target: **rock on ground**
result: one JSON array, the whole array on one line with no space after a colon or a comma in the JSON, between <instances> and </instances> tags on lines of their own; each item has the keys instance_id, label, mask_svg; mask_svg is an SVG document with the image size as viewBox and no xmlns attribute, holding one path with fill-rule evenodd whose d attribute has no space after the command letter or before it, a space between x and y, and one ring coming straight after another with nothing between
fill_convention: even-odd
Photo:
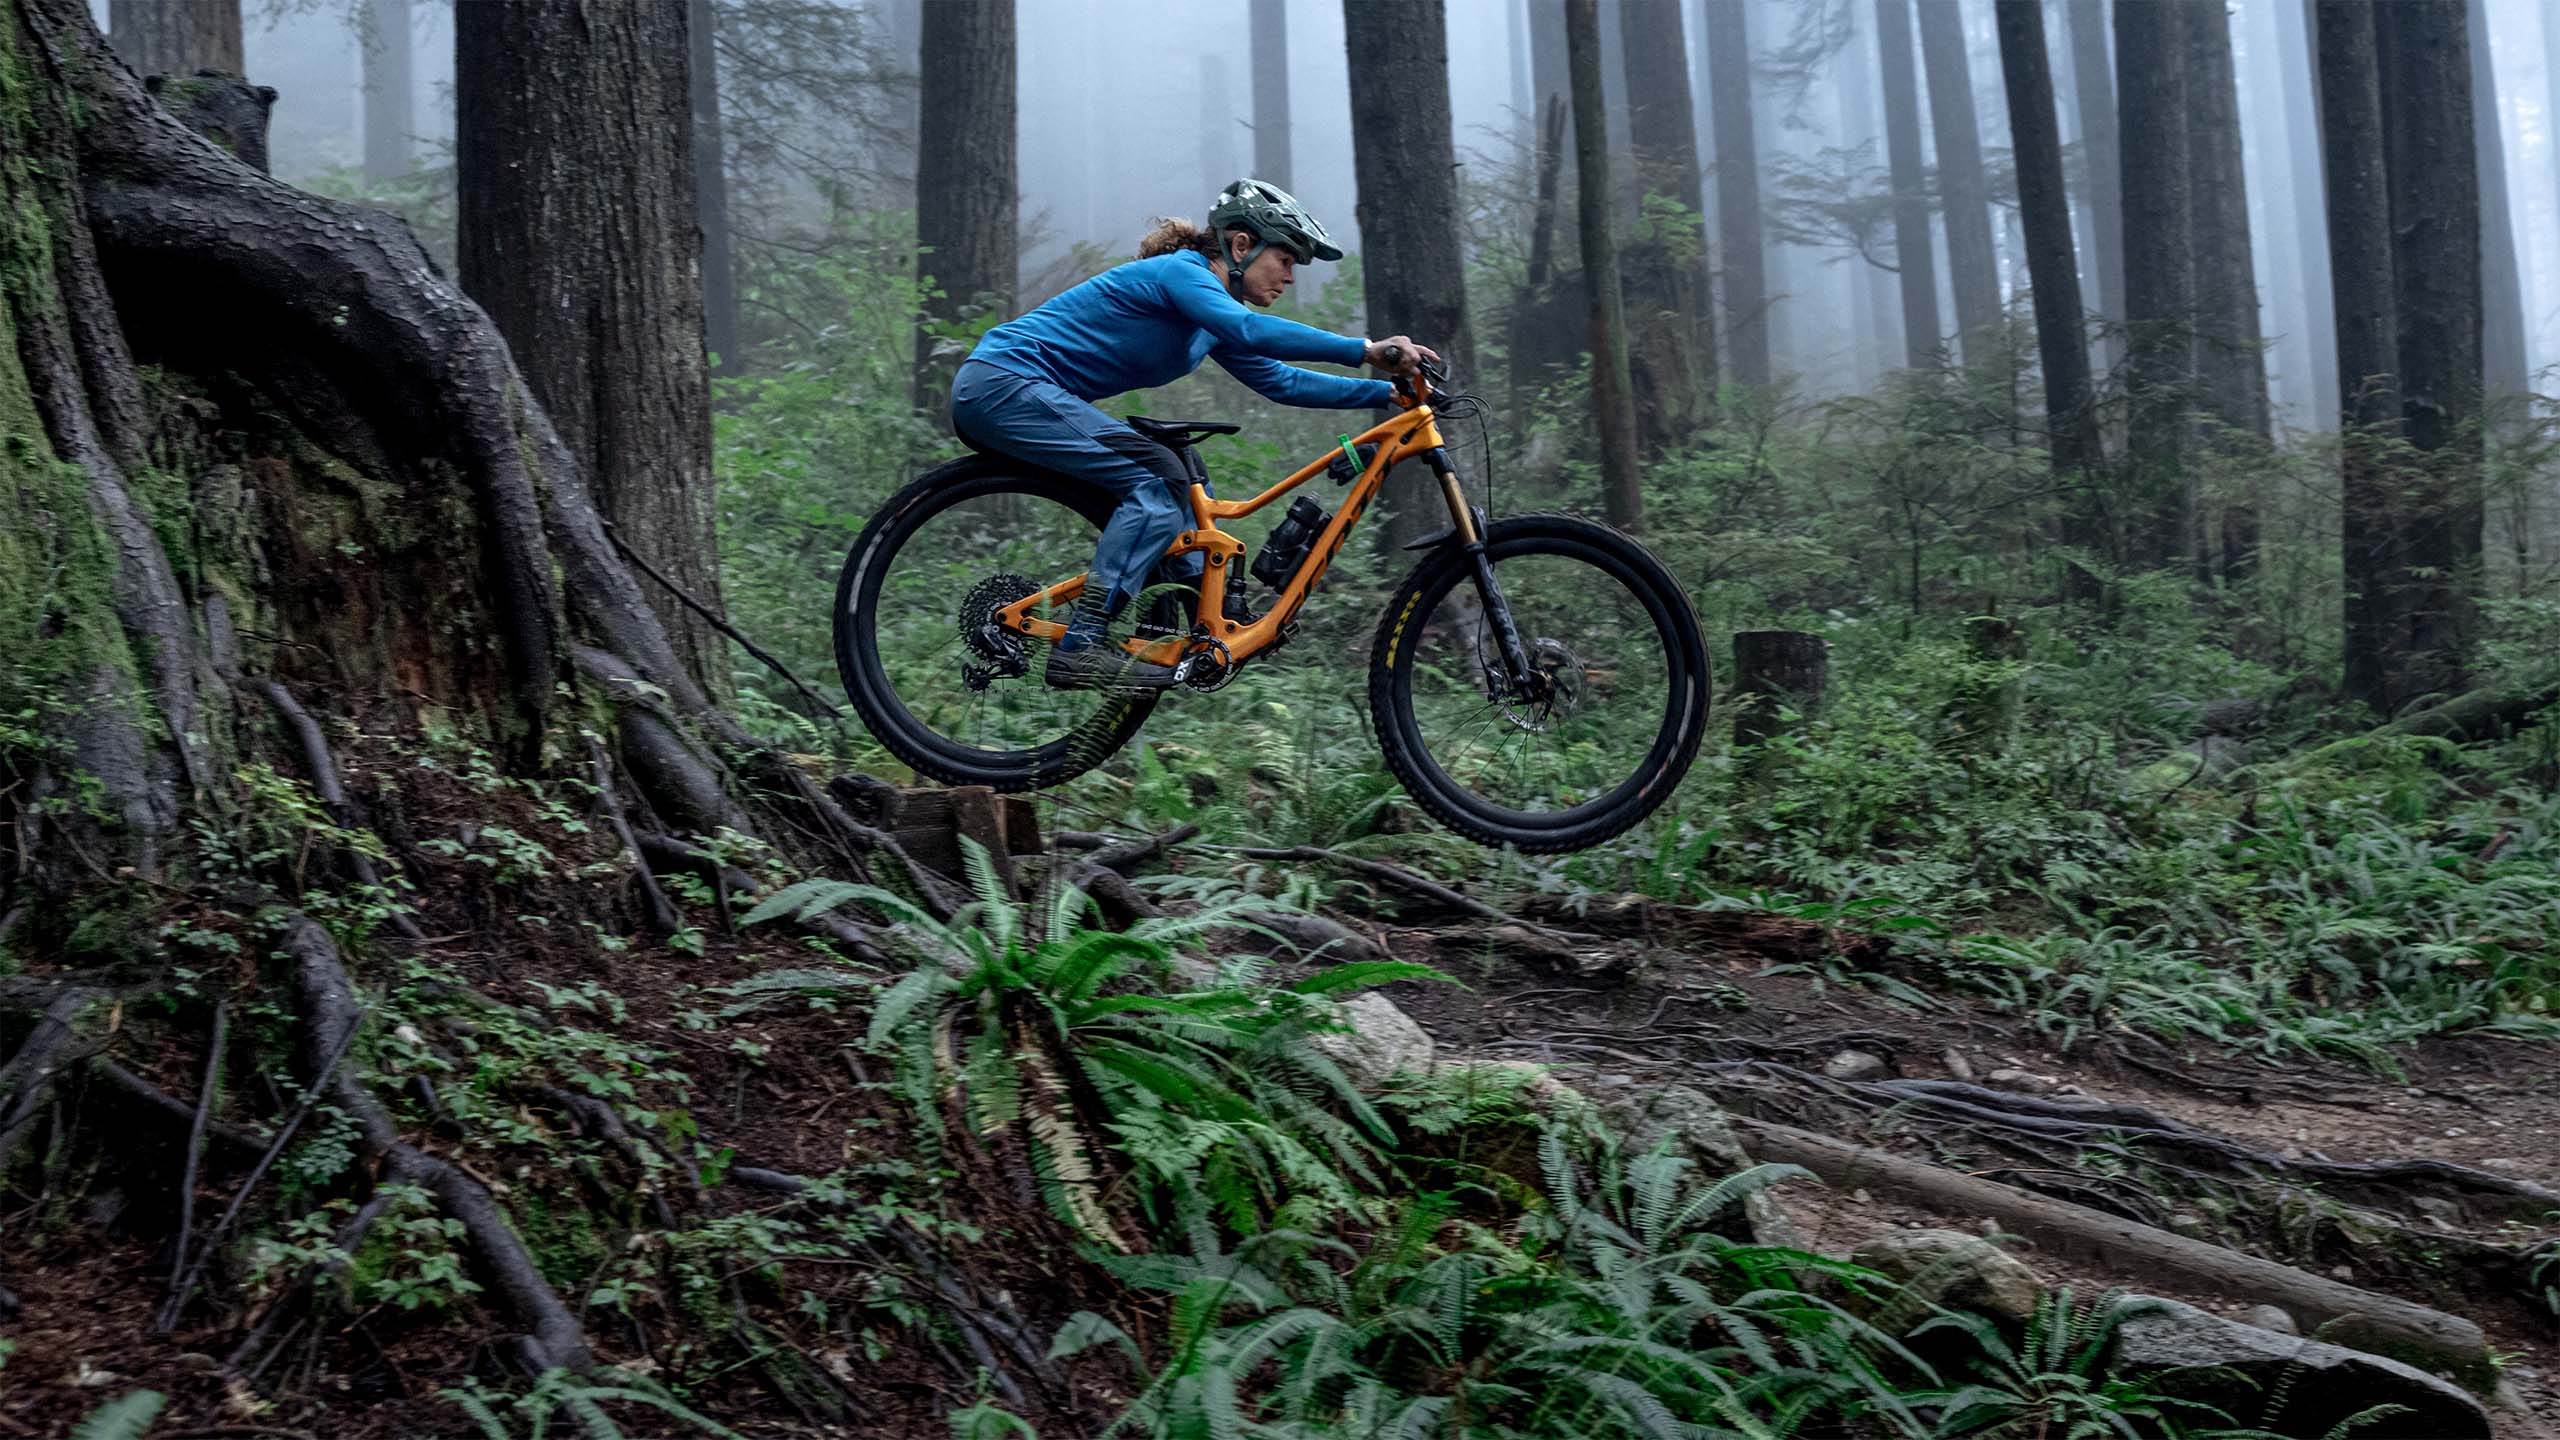
<instances>
[{"instance_id":1,"label":"rock on ground","mask_svg":"<svg viewBox=\"0 0 2560 1440\"><path fill-rule=\"evenodd\" d=\"M1310 1037L1310 1045L1339 1065L1354 1084L1374 1089L1399 1071L1426 1072L1433 1067L1435 1052L1433 1040L1416 1021L1384 997L1374 993L1362 993L1341 1004L1341 1017L1349 1029Z\"/></svg>"},{"instance_id":2,"label":"rock on ground","mask_svg":"<svg viewBox=\"0 0 2560 1440\"><path fill-rule=\"evenodd\" d=\"M1932 1302L2023 1323L2035 1313L2043 1288L2036 1274L2026 1265L1985 1238L1943 1229L1892 1230L1867 1239L1851 1254L1852 1261L1904 1283Z\"/></svg>"},{"instance_id":3,"label":"rock on ground","mask_svg":"<svg viewBox=\"0 0 2560 1440\"><path fill-rule=\"evenodd\" d=\"M2173 1301L2131 1296L2124 1304L2139 1308L2118 1327L2112 1363L2116 1374L2155 1378L2173 1371L2190 1371L2164 1390L2218 1407L2236 1424L2288 1435L2324 1436L2350 1417L2381 1404L2405 1407L2406 1413L2358 1429L2358 1433L2451 1440L2490 1440L2490 1421L2480 1402L2460 1388L2401 1362L2222 1318Z\"/></svg>"},{"instance_id":4,"label":"rock on ground","mask_svg":"<svg viewBox=\"0 0 2560 1440\"><path fill-rule=\"evenodd\" d=\"M1754 1164L1719 1106L1704 1093L1688 1086L1670 1085L1644 1089L1608 1102L1602 1116L1621 1133L1627 1155L1642 1155L1661 1145L1694 1160L1700 1180L1709 1183L1749 1168ZM1747 1233L1732 1237L1766 1245L1796 1245L1795 1231L1775 1197L1765 1191L1747 1197L1743 1207Z\"/></svg>"}]
</instances>

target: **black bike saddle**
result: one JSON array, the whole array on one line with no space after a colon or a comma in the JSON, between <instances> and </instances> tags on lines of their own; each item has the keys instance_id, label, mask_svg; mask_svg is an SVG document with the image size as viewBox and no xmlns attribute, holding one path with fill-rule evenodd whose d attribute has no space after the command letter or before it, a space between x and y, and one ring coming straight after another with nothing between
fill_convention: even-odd
<instances>
[{"instance_id":1,"label":"black bike saddle","mask_svg":"<svg viewBox=\"0 0 2560 1440\"><path fill-rule=\"evenodd\" d=\"M1134 415L1126 418L1126 423L1139 434L1166 447L1178 450L1189 447L1210 436L1240 433L1242 426L1233 423L1186 421L1161 421Z\"/></svg>"}]
</instances>

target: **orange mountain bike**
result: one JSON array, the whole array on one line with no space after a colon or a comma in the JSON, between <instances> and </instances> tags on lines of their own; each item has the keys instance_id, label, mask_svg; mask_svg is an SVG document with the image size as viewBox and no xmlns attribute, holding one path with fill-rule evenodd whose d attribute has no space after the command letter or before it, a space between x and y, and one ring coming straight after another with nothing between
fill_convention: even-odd
<instances>
[{"instance_id":1,"label":"orange mountain bike","mask_svg":"<svg viewBox=\"0 0 2560 1440\"><path fill-rule=\"evenodd\" d=\"M1166 559L1197 552L1206 564L1197 585L1151 584L1114 638L1132 657L1177 667L1181 688L1214 691L1289 638L1325 571L1397 463L1416 459L1435 476L1449 508L1449 530L1408 547L1425 553L1388 602L1371 651L1368 703L1385 760L1410 796L1447 826L1480 842L1548 853L1586 848L1632 827L1666 799L1694 759L1709 711L1710 675L1699 624L1684 593L1656 558L1625 534L1583 518L1539 513L1489 521L1468 503L1431 406L1442 372L1398 382L1400 412L1247 500L1213 498L1196 442L1235 425L1129 421L1185 459L1192 525L1169 546ZM1100 763L1133 737L1167 692L1053 691L1039 678L1044 649L1058 638L1085 577L1045 578L1089 555L1116 502L1101 487L999 456L981 454L933 469L888 501L858 537L841 572L834 639L845 688L873 735L901 760L932 780L1018 791L1054 786ZM1218 523L1255 513L1327 475L1348 487L1333 513L1301 494L1248 568L1246 546ZM1258 618L1228 605L1229 591L1258 582L1276 592Z\"/></svg>"}]
</instances>

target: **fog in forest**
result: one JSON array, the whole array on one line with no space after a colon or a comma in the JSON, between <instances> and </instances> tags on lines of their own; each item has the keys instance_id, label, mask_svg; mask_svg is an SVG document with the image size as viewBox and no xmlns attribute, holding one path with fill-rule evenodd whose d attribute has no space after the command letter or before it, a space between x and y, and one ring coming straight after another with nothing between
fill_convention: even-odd
<instances>
[{"instance_id":1,"label":"fog in forest","mask_svg":"<svg viewBox=\"0 0 2560 1440\"><path fill-rule=\"evenodd\" d=\"M1244 0L1210 6L1149 0L1020 0L1018 148L1026 278L1034 282L1079 242L1124 255L1151 216L1201 214L1217 187L1254 167L1251 35ZM2248 0L2230 6L2254 255L2272 400L2285 425L2324 425L2314 347L2325 349L2328 275L2318 196L2316 121L2300 29L2277 23L2286 0ZM1845 1L1745 0L1760 84L1754 100L1760 169L1775 201L1786 178L1863 173L1882 188L1873 6ZM2554 150L2552 57L2560 55L2560 14L2533 0L2484 0L2515 255L2520 265L2530 371L2560 363L2560 151ZM363 0L251 1L245 47L250 74L280 91L271 138L276 173L296 180L361 163L364 147ZM1793 245L1773 232L1768 252L1772 357L1819 390L1870 385L1903 351L1887 277L1836 243ZM1529 60L1523 3L1453 0L1446 9L1450 99L1461 168L1473 184L1525 186ZM1293 190L1358 253L1342 7L1298 0L1286 6ZM912 117L916 34L911 7L844 1L877 35L879 66L794 118L814 132L897 125ZM450 5L420 0L408 8L413 34L412 146L425 166L447 155L453 134ZM1973 98L1997 200L2008 151L2006 109L1989 6L1964 7ZM2046 23L2065 143L2081 140L2070 65L2070 6L2051 3ZM1685 27L1703 153L1717 166L1736 162L1713 134L1704 25ZM2023 295L2028 283L2013 202L1994 235L2004 296ZM907 156L884 144L865 154L882 204L894 203ZM2083 294L2093 296L2085 197L2075 216L2082 239ZM1942 221L1937 248L1942 313L1953 315ZM1935 165L1935 139L1922 124L1922 154ZM1316 266L1304 293L1319 293L1326 275ZM1618 38L1604 13L1604 44Z\"/></svg>"}]
</instances>

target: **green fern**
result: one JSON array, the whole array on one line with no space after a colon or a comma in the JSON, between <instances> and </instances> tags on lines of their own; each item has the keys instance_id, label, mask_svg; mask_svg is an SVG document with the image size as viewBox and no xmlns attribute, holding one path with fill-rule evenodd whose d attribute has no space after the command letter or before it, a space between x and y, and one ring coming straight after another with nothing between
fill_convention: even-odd
<instances>
[{"instance_id":1,"label":"green fern","mask_svg":"<svg viewBox=\"0 0 2560 1440\"><path fill-rule=\"evenodd\" d=\"M142 1440L167 1405L166 1397L155 1391L137 1389L107 1402L91 1412L72 1430L72 1440Z\"/></svg>"}]
</instances>

